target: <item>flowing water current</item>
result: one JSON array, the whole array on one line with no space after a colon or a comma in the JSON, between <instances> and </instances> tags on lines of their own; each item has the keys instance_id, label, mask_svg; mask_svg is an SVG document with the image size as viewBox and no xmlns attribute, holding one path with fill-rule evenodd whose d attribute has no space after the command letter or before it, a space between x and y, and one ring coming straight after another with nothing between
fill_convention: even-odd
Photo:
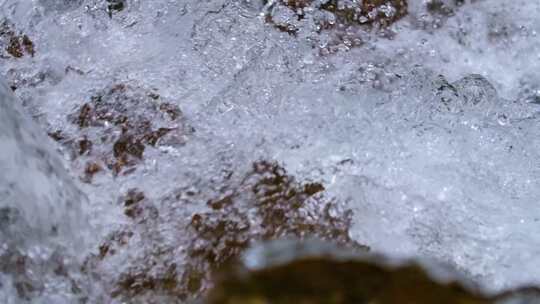
<instances>
[{"instance_id":1,"label":"flowing water current","mask_svg":"<svg viewBox=\"0 0 540 304\"><path fill-rule=\"evenodd\" d=\"M206 202L245 186L254 163L262 160L278 164L303 185L324 185L324 196L332 201L337 219L343 210L351 210L347 237L375 252L394 257L428 259L447 265L488 293L540 283L540 43L540 2L527 0L409 1L407 12L387 24L350 26L341 24L340 9L331 8L324 0L304 1L309 6L292 8L283 1L232 0L0 0L0 299L6 303L122 303L127 288L133 303L164 303L172 294L162 295L149 276L164 285L181 277L188 264L193 235L185 232L195 215L211 209ZM360 1L341 1L346 7Z\"/></svg>"}]
</instances>

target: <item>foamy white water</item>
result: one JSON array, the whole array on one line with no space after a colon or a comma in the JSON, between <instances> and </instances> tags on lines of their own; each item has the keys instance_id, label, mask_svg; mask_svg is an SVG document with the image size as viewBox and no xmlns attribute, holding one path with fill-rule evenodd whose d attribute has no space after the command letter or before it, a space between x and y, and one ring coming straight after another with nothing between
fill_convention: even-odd
<instances>
[{"instance_id":1,"label":"foamy white water","mask_svg":"<svg viewBox=\"0 0 540 304\"><path fill-rule=\"evenodd\" d=\"M185 239L179 232L194 211L205 209L204 203L179 205L166 199L187 188L204 194L216 184L217 172L244 171L257 159L276 159L301 180L322 180L330 194L355 210L353 238L379 252L400 256L426 256L451 265L491 292L540 282L540 207L540 38L540 3L533 1L476 0L456 6L447 0L448 10L429 11L423 1L409 1L409 14L391 26L392 39L361 30L362 45L349 48L344 43L336 53L325 55L320 50L332 40L309 23L320 17L315 10L297 23L298 35L283 33L264 21L269 7L255 0L165 1L125 1L125 9L106 11L111 2L94 0L65 1L55 0L25 1L0 0L0 14L14 30L28 35L35 45L35 55L1 58L0 73L20 99L16 102L3 87L1 114L2 134L0 166L11 173L0 177L0 190L16 184L16 192L0 200L0 206L18 210L27 223L14 223L3 237L32 248L48 242L73 249L72 222L79 223L77 202L95 233L88 240L91 249L78 251L81 259L95 252L102 237L127 226L143 235L157 236L152 240L139 236L96 270L98 276L108 278L138 263L159 244L172 251L170 259L182 265ZM46 139L18 139L13 126L23 120L10 104L19 102L46 132L61 131L72 140L99 137L101 128L80 128L73 120L82 106L120 82L129 86L145 106L151 91L181 110L185 139L145 147L143 159L132 174L115 176L111 170L102 170L88 184L80 181L88 161L109 150L94 142L94 154L73 157L70 145L57 144L71 173L45 173L49 158L35 151ZM125 216L118 199L131 188L141 189L159 212L158 225L141 228ZM2 272L0 292L15 300L19 295L11 271ZM82 293L99 303L105 279L97 280ZM142 106L130 114L151 116L160 125L155 113ZM57 236L50 237L48 231L61 222ZM275 10L276 18L286 18L290 12ZM37 290L31 297L48 299ZM61 160L47 166L61 168Z\"/></svg>"}]
</instances>

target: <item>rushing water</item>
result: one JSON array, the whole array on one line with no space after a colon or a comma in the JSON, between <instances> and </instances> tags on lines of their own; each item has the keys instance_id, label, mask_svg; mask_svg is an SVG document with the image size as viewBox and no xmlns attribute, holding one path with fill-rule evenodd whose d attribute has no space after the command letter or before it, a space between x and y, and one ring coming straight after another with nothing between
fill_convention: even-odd
<instances>
[{"instance_id":1,"label":"rushing water","mask_svg":"<svg viewBox=\"0 0 540 304\"><path fill-rule=\"evenodd\" d=\"M540 284L540 162L540 2L524 0L508 1L499 0L443 1L445 9L410 0L408 14L382 32L361 29L351 35L361 42L336 41L333 30L321 31L312 22L324 17L319 10L309 11L300 19L285 8L254 0L117 1L85 0L0 0L1 36L0 72L5 83L0 90L0 245L0 254L9 263L0 262L0 296L15 304L25 298L45 303L70 302L86 297L92 302L108 302L114 281L124 273L141 272L158 273L173 264L183 268L189 236L182 234L193 213L208 210L205 204L231 177L240 179L258 159L275 160L303 182L318 181L325 185L326 194L354 211L350 237L374 251L401 257L428 257L452 266L487 290L493 292L528 284ZM141 192L158 215L147 221L132 221L120 202L131 188ZM99 253L100 243L112 239L120 243L111 257L101 258L90 272L82 266ZM142 143L117 145L124 115L133 122L132 136L144 138ZM267 20L270 15L274 23L294 16L295 35L279 29ZM84 117L83 104L94 108L97 118ZM19 39L20 50L8 52L13 39ZM17 260L25 260L23 269L13 266ZM24 42L23 34L32 41L32 46ZM161 300L142 297L141 302ZM131 240L119 241L127 233ZM150 133L160 129L173 131Z\"/></svg>"},{"instance_id":2,"label":"rushing water","mask_svg":"<svg viewBox=\"0 0 540 304\"><path fill-rule=\"evenodd\" d=\"M2 110L0 114L2 147L0 160L2 175L0 182L1 203L0 208L1 228L0 233L1 247L0 251L2 275L2 287L0 295L7 303L17 303L16 294L30 296L33 290L38 288L45 302L67 297L70 292L64 279L51 270L63 268L66 272L70 270L70 265L77 262L79 250L86 249L84 240L88 230L86 218L80 206L87 203L84 195L79 191L66 171L63 164L45 134L23 111L9 88L0 84L0 106Z\"/></svg>"}]
</instances>

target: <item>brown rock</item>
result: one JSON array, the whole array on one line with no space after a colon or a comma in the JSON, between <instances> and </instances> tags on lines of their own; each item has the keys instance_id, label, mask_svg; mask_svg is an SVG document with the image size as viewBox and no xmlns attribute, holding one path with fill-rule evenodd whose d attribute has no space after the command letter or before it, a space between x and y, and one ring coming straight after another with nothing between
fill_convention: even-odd
<instances>
[{"instance_id":1,"label":"brown rock","mask_svg":"<svg viewBox=\"0 0 540 304\"><path fill-rule=\"evenodd\" d=\"M372 29L377 29L380 36L390 37L394 35L386 28L409 13L407 0L370 0L358 1L330 0L322 3L318 1L307 0L303 1L295 1L279 0L270 7L265 19L267 23L271 24L279 30L296 36L299 30L305 27L308 33L315 29L319 34L324 31L330 39L325 41L321 51L324 54L334 52L342 48L354 47L362 44L362 34ZM275 10L279 11L288 10L291 15L297 18L283 19L274 15ZM315 14L313 19L304 18L308 8L320 12L320 14ZM315 34L310 40L318 41ZM303 23L304 19L309 20L309 24Z\"/></svg>"},{"instance_id":2,"label":"brown rock","mask_svg":"<svg viewBox=\"0 0 540 304\"><path fill-rule=\"evenodd\" d=\"M72 122L78 126L86 141L81 142L79 154L86 154L92 158L100 158L115 175L128 174L134 171L137 165L143 158L147 146L158 146L162 144L163 139L174 145L182 145L187 137L193 130L187 126L183 114L179 108L171 103L162 101L159 94L123 83L117 83L96 93L74 113L70 115Z\"/></svg>"},{"instance_id":3,"label":"brown rock","mask_svg":"<svg viewBox=\"0 0 540 304\"><path fill-rule=\"evenodd\" d=\"M145 197L144 193L136 189L130 189L124 197L123 199L124 203L124 212L127 216L131 218L135 218L141 215L143 211L142 208L139 203L145 199Z\"/></svg>"},{"instance_id":4,"label":"brown rock","mask_svg":"<svg viewBox=\"0 0 540 304\"><path fill-rule=\"evenodd\" d=\"M103 170L102 166L97 163L93 162L88 162L86 165L84 172L84 176L83 176L82 180L87 183L91 183L94 176L94 175Z\"/></svg>"},{"instance_id":5,"label":"brown rock","mask_svg":"<svg viewBox=\"0 0 540 304\"><path fill-rule=\"evenodd\" d=\"M35 54L35 48L34 44L30 38L25 34L21 33L17 33L13 25L8 22L9 21L4 20L0 25L0 45L5 44L4 49L8 55L14 58L21 58L29 54L32 58Z\"/></svg>"},{"instance_id":6,"label":"brown rock","mask_svg":"<svg viewBox=\"0 0 540 304\"><path fill-rule=\"evenodd\" d=\"M297 239L318 238L364 251L369 248L358 244L350 238L348 233L351 222L351 211L339 209L336 202L324 199L322 195L324 188L320 183L300 184L281 167L275 163L263 161L254 164L252 171L243 178L241 184L233 187L226 196L211 201L207 204L214 210L206 213L194 214L190 225L196 235L187 252L192 260L188 271L205 274L202 279L201 289L196 294L204 293L205 287L210 286L210 274L220 269L237 258L252 242L292 237ZM183 284L189 284L184 279ZM187 278L193 277L188 273Z\"/></svg>"},{"instance_id":7,"label":"brown rock","mask_svg":"<svg viewBox=\"0 0 540 304\"><path fill-rule=\"evenodd\" d=\"M210 295L207 304L250 304L255 303L278 304L294 304L299 303L322 304L347 304L351 303L360 304L364 303L393 304L397 303L410 304L483 304L492 303L489 299L468 290L456 283L446 284L437 283L429 277L423 269L415 265L410 265L394 268L388 268L372 262L356 260L350 260L340 261L322 257L299 259L286 264L253 271L243 271L233 272L223 277Z\"/></svg>"},{"instance_id":8,"label":"brown rock","mask_svg":"<svg viewBox=\"0 0 540 304\"><path fill-rule=\"evenodd\" d=\"M359 251L366 251L367 247L359 245L348 236L351 223L351 211L342 209L338 202L324 197L324 186L319 183L300 183L282 167L272 162L258 161L247 172L239 174L225 170L219 173L207 184L209 188L196 191L186 190L185 195L174 194L157 203L137 189L130 189L120 200L127 216L133 219L132 224L121 231L130 231L135 237L128 239L138 243L130 243L129 248L121 244L122 237L105 241L96 256L88 257L88 268L99 269L103 263L108 266L110 256L121 254L126 259L121 271L110 273L103 278L112 296L122 301L137 301L146 302L157 297L163 298L165 302L178 302L203 296L213 285L213 275L234 261L254 242L290 237L299 239L318 238L341 244ZM206 200L208 208L204 211L195 213L188 219L178 218L177 242L171 240L170 227L174 227L175 222L171 223L171 216L184 204L195 204ZM125 250L137 250L137 255L131 255ZM162 230L167 230L167 238L160 235ZM164 209L164 205L170 205L171 210ZM159 203L160 209L155 208Z\"/></svg>"}]
</instances>

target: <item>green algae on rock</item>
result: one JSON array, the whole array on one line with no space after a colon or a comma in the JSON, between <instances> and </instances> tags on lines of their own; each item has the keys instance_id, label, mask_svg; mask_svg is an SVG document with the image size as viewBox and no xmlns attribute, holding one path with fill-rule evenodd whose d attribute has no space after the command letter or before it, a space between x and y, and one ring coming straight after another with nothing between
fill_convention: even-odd
<instances>
[{"instance_id":1,"label":"green algae on rock","mask_svg":"<svg viewBox=\"0 0 540 304\"><path fill-rule=\"evenodd\" d=\"M352 211L341 209L337 202L327 199L323 196L324 186L318 183L298 183L284 168L273 162L260 161L253 164L253 170L244 177L239 185L235 185L227 191L227 195L208 202L211 211L194 215L190 225L196 235L187 251L192 261L190 270L186 273L188 282L194 275L204 274L201 279L211 280L210 275L237 258L254 242L284 238L294 238L298 239L317 238L366 252L369 247L362 246L350 238L349 233Z\"/></svg>"}]
</instances>

